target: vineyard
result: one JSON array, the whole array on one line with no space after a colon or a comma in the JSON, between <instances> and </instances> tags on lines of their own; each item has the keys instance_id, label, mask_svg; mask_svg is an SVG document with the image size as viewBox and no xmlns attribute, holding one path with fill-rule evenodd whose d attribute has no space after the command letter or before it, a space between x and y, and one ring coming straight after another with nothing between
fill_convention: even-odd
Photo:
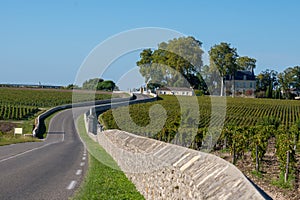
<instances>
[{"instance_id":1,"label":"vineyard","mask_svg":"<svg viewBox=\"0 0 300 200\"><path fill-rule=\"evenodd\" d=\"M255 126L266 117L272 117L278 119L281 125L289 126L295 123L300 117L300 101L286 100L261 99L233 98L227 98L226 101L216 98L216 102L213 104L215 110L222 110L226 109L226 115L224 125L225 127L229 125L242 126L246 127ZM143 104L139 104L130 106L130 115L132 119L137 125L146 126L149 122L149 110L152 105L160 104L166 110L168 118L164 128L169 129L173 129L180 126L181 109L176 97L170 96L163 96L162 100L155 102ZM206 128L210 125L212 105L210 97L198 97L200 115L198 124L199 128ZM102 117L103 121L108 128L119 128L113 119L111 110L105 113ZM194 108L188 106L190 101L189 97L182 97L186 105L182 105L191 116L194 111ZM129 124L130 118L124 118L123 124ZM118 108L118 112L123 116L122 112L127 110L123 108Z\"/></svg>"},{"instance_id":2,"label":"vineyard","mask_svg":"<svg viewBox=\"0 0 300 200\"><path fill-rule=\"evenodd\" d=\"M25 120L31 118L41 110L41 108L43 109L65 104L71 104L73 101L76 102L99 100L111 98L111 93L96 94L86 91L78 91L73 93L72 90L67 90L33 89L7 88L0 88L0 120Z\"/></svg>"},{"instance_id":3,"label":"vineyard","mask_svg":"<svg viewBox=\"0 0 300 200\"><path fill-rule=\"evenodd\" d=\"M300 198L298 191L299 185L299 161L300 115L300 101L290 100L257 99L243 98L228 98L224 99L219 97L198 97L199 114L193 105L191 97L183 97L180 104L176 97L172 96L162 96L160 101L150 103L133 105L129 106L129 111L130 117L128 117L128 110L124 107L122 107L107 111L98 118L105 128L114 129L119 129L171 143L180 144L193 149L200 150L205 146L205 137L211 135L209 128L212 125L223 127L220 135L216 140L213 150L223 157L224 152L228 153L230 157L229 161L234 164L250 162L251 170L260 176L264 177L264 185L278 185L282 188L288 188L290 194L287 198L295 199ZM164 108L166 115L166 120L163 127L158 130L148 124L159 125L164 116L161 108L155 111L158 113L151 118L151 109L156 103ZM195 125L198 130L191 140L189 133ZM195 122L192 118L198 113L199 115L199 121ZM213 111L215 112L212 118Z\"/></svg>"},{"instance_id":4,"label":"vineyard","mask_svg":"<svg viewBox=\"0 0 300 200\"><path fill-rule=\"evenodd\" d=\"M91 92L84 91L72 92L72 90L59 90L43 89L45 90L39 89L31 89L9 88L0 88L0 105L23 106L29 106L43 108L47 108L65 104L69 104L73 102L73 97L75 102L98 100L107 99L111 98L111 94L107 93L103 94L95 94Z\"/></svg>"},{"instance_id":5,"label":"vineyard","mask_svg":"<svg viewBox=\"0 0 300 200\"><path fill-rule=\"evenodd\" d=\"M25 106L18 106L4 105L0 105L0 120L20 120L27 119L35 115L39 110L39 109L35 107Z\"/></svg>"}]
</instances>

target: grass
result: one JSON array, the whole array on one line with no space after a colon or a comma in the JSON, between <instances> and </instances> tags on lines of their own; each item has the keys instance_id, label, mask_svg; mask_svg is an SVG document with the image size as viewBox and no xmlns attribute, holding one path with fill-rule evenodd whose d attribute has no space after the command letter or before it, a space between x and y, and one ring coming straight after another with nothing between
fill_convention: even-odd
<instances>
[{"instance_id":1,"label":"grass","mask_svg":"<svg viewBox=\"0 0 300 200\"><path fill-rule=\"evenodd\" d=\"M14 136L13 134L13 130L11 131L8 132L10 133L0 133L0 146L14 144L18 143L33 142L39 142L42 141L37 138L28 136L18 135ZM21 121L6 121L15 124L17 128L23 128L23 134L32 134L33 127L34 121L36 116L33 117L27 120ZM45 138L48 130L49 125L51 120L57 113L58 112L54 113L45 119L46 131L44 134L44 138ZM42 111L38 113L38 115L42 113L44 111Z\"/></svg>"},{"instance_id":2,"label":"grass","mask_svg":"<svg viewBox=\"0 0 300 200\"><path fill-rule=\"evenodd\" d=\"M3 133L0 132L0 146L13 144L29 142L40 142L40 140L36 138L29 136L19 135L15 135L14 137L14 129L11 130L11 131ZM39 111L35 116L31 117L26 120L14 121L12 120L2 121L2 123L9 123L14 124L14 127L23 129L23 134L32 134L35 117L43 112L44 111Z\"/></svg>"},{"instance_id":3,"label":"grass","mask_svg":"<svg viewBox=\"0 0 300 200\"><path fill-rule=\"evenodd\" d=\"M294 184L293 184L295 181L295 175L291 174L289 174L287 182L284 181L284 174L285 173L281 172L279 178L280 179L276 179L272 180L271 184L284 189L293 189Z\"/></svg>"},{"instance_id":4,"label":"grass","mask_svg":"<svg viewBox=\"0 0 300 200\"><path fill-rule=\"evenodd\" d=\"M86 176L81 186L72 199L75 200L85 200L108 199L117 199L115 200L124 199L145 199L136 189L133 183L128 180L124 173L120 171L116 163L110 155L97 143L90 139L86 132L83 119L83 116L80 116L78 123L78 129L80 136L85 143L89 151L89 168Z\"/></svg>"},{"instance_id":5,"label":"grass","mask_svg":"<svg viewBox=\"0 0 300 200\"><path fill-rule=\"evenodd\" d=\"M252 174L257 177L259 178L263 178L263 176L262 172L254 170L250 172L252 173L250 174Z\"/></svg>"},{"instance_id":6,"label":"grass","mask_svg":"<svg viewBox=\"0 0 300 200\"><path fill-rule=\"evenodd\" d=\"M0 146L12 144L28 142L36 142L41 141L36 138L34 138L30 136L24 136L26 137L19 135L17 135L15 136L11 134L0 134Z\"/></svg>"}]
</instances>

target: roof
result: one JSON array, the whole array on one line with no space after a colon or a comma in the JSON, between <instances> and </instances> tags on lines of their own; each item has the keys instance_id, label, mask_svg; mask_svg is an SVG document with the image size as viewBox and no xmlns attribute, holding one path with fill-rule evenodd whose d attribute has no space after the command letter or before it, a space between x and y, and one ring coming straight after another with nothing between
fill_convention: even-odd
<instances>
[{"instance_id":1,"label":"roof","mask_svg":"<svg viewBox=\"0 0 300 200\"><path fill-rule=\"evenodd\" d=\"M246 76L246 80L256 81L255 80L255 76L253 72L246 70L238 70L235 75L234 79L237 80L245 80L244 77L245 76ZM230 75L226 75L226 80L231 80Z\"/></svg>"},{"instance_id":2,"label":"roof","mask_svg":"<svg viewBox=\"0 0 300 200\"><path fill-rule=\"evenodd\" d=\"M161 87L163 88L159 88L158 90L173 91L187 91L191 92L194 90L192 88L182 87Z\"/></svg>"}]
</instances>

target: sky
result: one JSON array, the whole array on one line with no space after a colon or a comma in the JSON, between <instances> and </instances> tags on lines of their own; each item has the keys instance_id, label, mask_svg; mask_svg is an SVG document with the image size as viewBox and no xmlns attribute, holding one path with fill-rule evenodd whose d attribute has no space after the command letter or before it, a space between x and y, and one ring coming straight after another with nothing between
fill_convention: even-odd
<instances>
[{"instance_id":1,"label":"sky","mask_svg":"<svg viewBox=\"0 0 300 200\"><path fill-rule=\"evenodd\" d=\"M45 0L41 1L37 0L0 0L0 83L16 83L37 84L66 85L76 82L77 75L83 63L94 49L109 38L133 29L148 27L154 27L173 30L188 36L193 36L203 43L203 49L207 52L212 46L221 42L227 42L237 49L238 55L253 57L257 60L256 74L266 69L273 69L279 72L283 71L286 67L300 65L300 22L300 1L296 0L200 0L175 1L171 0L158 0L144 1L140 0L122 1L109 0L105 1L79 0ZM136 63L140 51L138 50L119 57L112 62L102 77L119 82L126 73L137 72ZM95 77L100 75L95 73ZM130 87L126 85L122 88ZM97 56L102 59L101 55Z\"/></svg>"}]
</instances>

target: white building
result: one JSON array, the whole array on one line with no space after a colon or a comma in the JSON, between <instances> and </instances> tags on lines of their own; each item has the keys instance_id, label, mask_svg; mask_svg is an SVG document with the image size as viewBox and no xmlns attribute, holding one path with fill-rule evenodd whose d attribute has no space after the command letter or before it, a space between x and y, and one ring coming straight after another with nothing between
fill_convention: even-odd
<instances>
[{"instance_id":1,"label":"white building","mask_svg":"<svg viewBox=\"0 0 300 200\"><path fill-rule=\"evenodd\" d=\"M158 95L175 95L190 96L194 96L195 94L192 88L182 87L164 87L157 90L157 92Z\"/></svg>"}]
</instances>

